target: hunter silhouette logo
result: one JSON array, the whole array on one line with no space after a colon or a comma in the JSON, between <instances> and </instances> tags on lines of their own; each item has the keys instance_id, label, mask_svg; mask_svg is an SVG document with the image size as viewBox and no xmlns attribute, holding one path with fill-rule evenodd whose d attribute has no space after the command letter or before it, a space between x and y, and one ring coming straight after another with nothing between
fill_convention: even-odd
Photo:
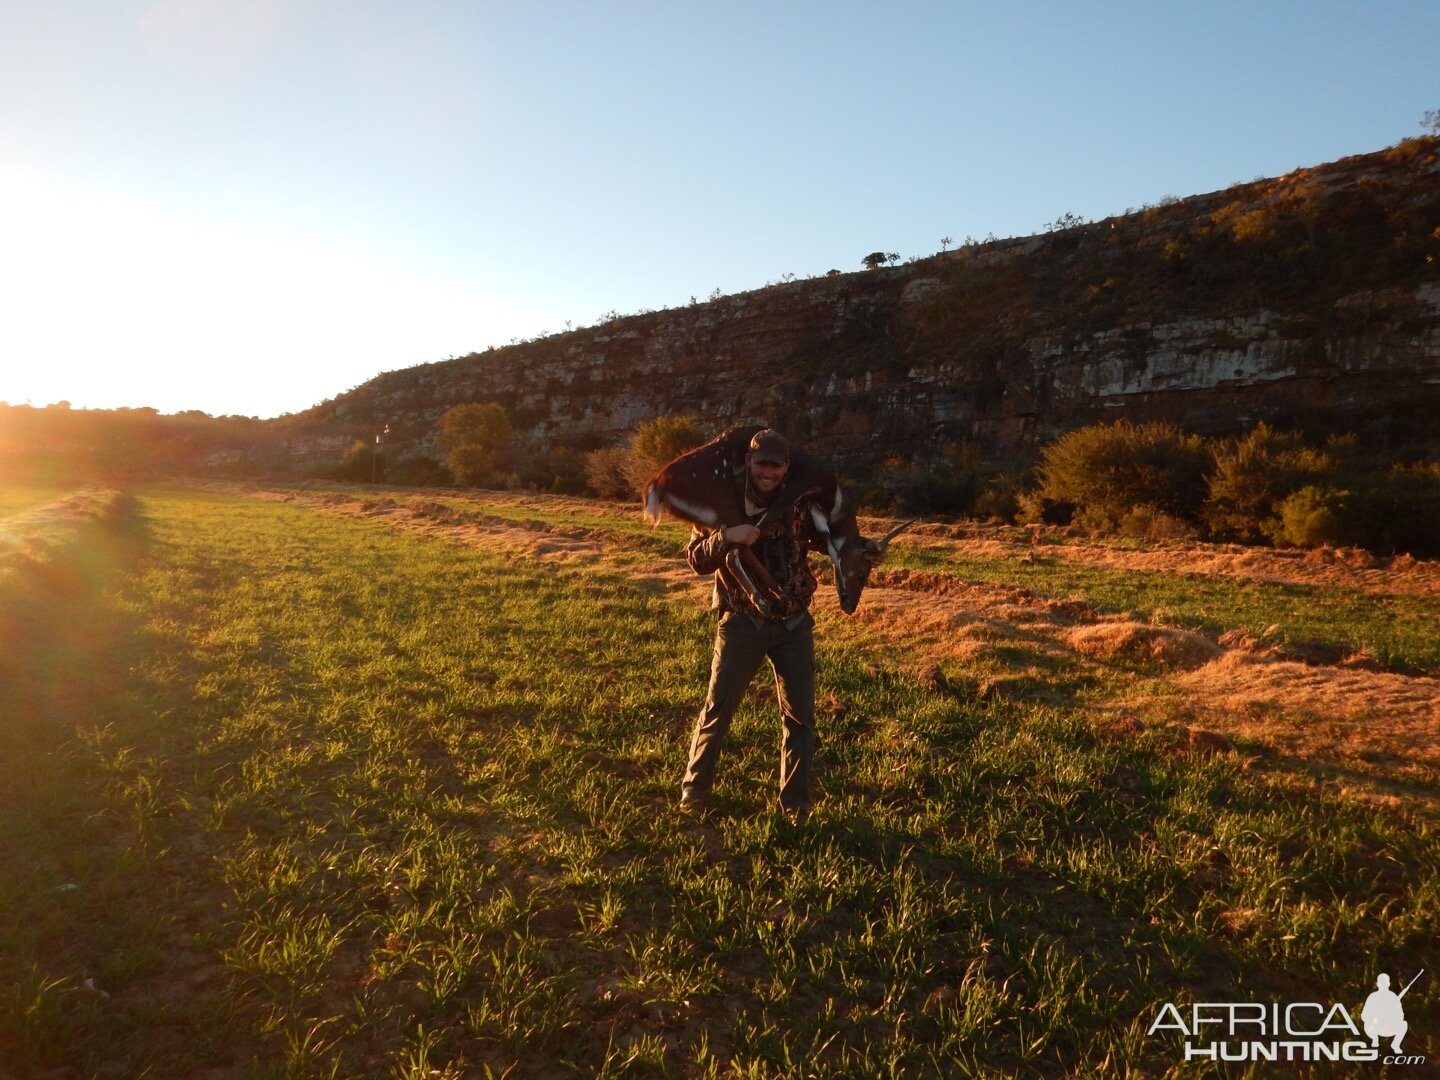
<instances>
[{"instance_id":1,"label":"hunter silhouette logo","mask_svg":"<svg viewBox=\"0 0 1440 1080\"><path fill-rule=\"evenodd\" d=\"M1384 973L1378 974L1376 982L1377 989L1368 996L1362 1009L1361 1018L1365 1033L1371 1040L1373 1046L1378 1047L1381 1038L1392 1038L1391 1048L1394 1054L1401 1054L1401 1043L1408 1029L1401 1000L1424 971L1423 967L1397 995L1389 989L1391 977Z\"/></svg>"},{"instance_id":2,"label":"hunter silhouette logo","mask_svg":"<svg viewBox=\"0 0 1440 1080\"><path fill-rule=\"evenodd\" d=\"M1359 1025L1345 1005L1336 1001L1327 1006L1318 1002L1195 1002L1183 1008L1169 1002L1160 1007L1147 1033L1150 1037L1172 1031L1183 1037L1184 1061L1205 1060L1213 1062L1370 1062L1387 1065L1424 1065L1425 1055L1403 1055L1402 1043L1408 1031L1402 999L1424 972L1423 967L1398 994L1390 989L1390 975L1380 972L1359 1013ZM1389 1049L1382 1049L1381 1040L1389 1040Z\"/></svg>"}]
</instances>

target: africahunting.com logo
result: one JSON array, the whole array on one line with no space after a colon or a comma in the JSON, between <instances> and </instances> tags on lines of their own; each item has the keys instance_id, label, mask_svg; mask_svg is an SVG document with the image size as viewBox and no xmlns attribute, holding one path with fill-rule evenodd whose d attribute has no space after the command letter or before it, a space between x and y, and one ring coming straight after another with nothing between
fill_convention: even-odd
<instances>
[{"instance_id":1,"label":"africahunting.com logo","mask_svg":"<svg viewBox=\"0 0 1440 1080\"><path fill-rule=\"evenodd\" d=\"M1425 1055L1406 1054L1401 1047L1408 1031L1402 999L1423 973L1423 968L1397 993L1390 989L1390 976L1381 972L1359 1011L1359 1025L1344 1004L1233 1002L1198 1002L1182 1007L1170 1002L1160 1006L1147 1034L1164 1038L1170 1032L1181 1038L1184 1061L1245 1062L1373 1062L1390 1065L1424 1065Z\"/></svg>"}]
</instances>

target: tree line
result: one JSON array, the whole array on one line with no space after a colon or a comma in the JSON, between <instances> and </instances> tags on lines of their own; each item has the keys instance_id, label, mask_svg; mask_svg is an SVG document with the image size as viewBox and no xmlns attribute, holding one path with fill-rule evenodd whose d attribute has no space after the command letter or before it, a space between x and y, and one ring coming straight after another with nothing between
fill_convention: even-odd
<instances>
[{"instance_id":1,"label":"tree line","mask_svg":"<svg viewBox=\"0 0 1440 1080\"><path fill-rule=\"evenodd\" d=\"M1137 424L1123 420L1084 427L1061 436L1029 462L989 461L977 446L959 443L930 458L889 457L849 478L856 496L872 511L975 517L1008 524L1056 523L1100 533L1160 540L1203 540L1299 547L1360 547L1379 554L1406 552L1418 557L1440 557L1440 462L1394 462L1366 451L1353 434L1338 434L1319 440L1261 423L1238 435L1206 438L1164 422ZM639 425L622 444L587 451L517 451L513 429L500 405L459 405L442 418L439 430L452 480L464 486L539 487L623 500L638 498L649 478L670 459L716 434L690 415L661 416Z\"/></svg>"}]
</instances>

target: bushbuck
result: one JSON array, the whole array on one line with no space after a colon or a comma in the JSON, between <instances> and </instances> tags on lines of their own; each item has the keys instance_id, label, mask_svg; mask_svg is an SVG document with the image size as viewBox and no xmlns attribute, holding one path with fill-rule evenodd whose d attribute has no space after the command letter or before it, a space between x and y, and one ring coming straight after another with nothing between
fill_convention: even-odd
<instances>
[{"instance_id":1,"label":"bushbuck","mask_svg":"<svg viewBox=\"0 0 1440 1080\"><path fill-rule=\"evenodd\" d=\"M794 447L785 479L758 524L761 529L790 511L803 498L811 499L811 518L817 532L824 538L833 569L840 608L849 615L855 611L873 566L883 557L889 542L915 520L903 522L877 541L860 535L854 509L828 466L807 451ZM739 478L744 476L746 451L762 425L733 427L702 446L678 456L658 472L645 489L645 515L652 524L658 524L664 511L679 519L704 528L714 529L749 523ZM778 587L758 556L748 546L737 545L726 554L726 567L766 615L781 601Z\"/></svg>"}]
</instances>

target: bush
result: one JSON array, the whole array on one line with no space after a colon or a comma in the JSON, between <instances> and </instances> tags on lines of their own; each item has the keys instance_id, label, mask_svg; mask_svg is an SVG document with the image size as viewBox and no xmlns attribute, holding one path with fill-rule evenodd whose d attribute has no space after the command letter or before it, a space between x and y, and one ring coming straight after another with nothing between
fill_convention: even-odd
<instances>
[{"instance_id":1,"label":"bush","mask_svg":"<svg viewBox=\"0 0 1440 1080\"><path fill-rule=\"evenodd\" d=\"M335 471L338 479L364 483L379 482L387 478L387 460L371 443L357 439L348 448L339 466Z\"/></svg>"},{"instance_id":2,"label":"bush","mask_svg":"<svg viewBox=\"0 0 1440 1080\"><path fill-rule=\"evenodd\" d=\"M1343 546L1351 542L1351 531L1347 517L1349 492L1338 488L1307 485L1283 499L1276 505L1276 517L1266 523L1266 532L1277 544L1302 547Z\"/></svg>"},{"instance_id":3,"label":"bush","mask_svg":"<svg viewBox=\"0 0 1440 1080\"><path fill-rule=\"evenodd\" d=\"M863 497L866 504L878 510L904 514L947 515L968 515L974 513L978 496L994 472L981 465L979 455L972 447L963 445L946 449L939 460L906 460L896 456L887 457L870 477Z\"/></svg>"},{"instance_id":4,"label":"bush","mask_svg":"<svg viewBox=\"0 0 1440 1080\"><path fill-rule=\"evenodd\" d=\"M452 477L446 468L438 461L428 455L417 454L400 457L387 471L388 479L395 484L405 486L428 487L446 486L452 482Z\"/></svg>"},{"instance_id":5,"label":"bush","mask_svg":"<svg viewBox=\"0 0 1440 1080\"><path fill-rule=\"evenodd\" d=\"M638 425L630 439L625 472L631 486L630 495L639 495L657 472L677 456L706 442L707 436L696 420L689 415L661 415Z\"/></svg>"},{"instance_id":6,"label":"bush","mask_svg":"<svg viewBox=\"0 0 1440 1080\"><path fill-rule=\"evenodd\" d=\"M580 453L572 448L561 446L528 456L517 466L514 486L558 494L580 494L586 487L586 463Z\"/></svg>"},{"instance_id":7,"label":"bush","mask_svg":"<svg viewBox=\"0 0 1440 1080\"><path fill-rule=\"evenodd\" d=\"M1075 505L1082 523L1091 528L1114 529L1139 506L1187 521L1196 521L1205 495L1205 477L1211 458L1203 440L1166 423L1133 424L1124 420L1108 425L1093 425L1067 434L1044 451L1039 469L1040 481L1038 493L1044 503Z\"/></svg>"},{"instance_id":8,"label":"bush","mask_svg":"<svg viewBox=\"0 0 1440 1080\"><path fill-rule=\"evenodd\" d=\"M1031 490L1018 495L1015 523L1021 525L1044 524L1068 526L1074 521L1076 509L1074 503L1049 501L1037 490Z\"/></svg>"},{"instance_id":9,"label":"bush","mask_svg":"<svg viewBox=\"0 0 1440 1080\"><path fill-rule=\"evenodd\" d=\"M1025 512L1023 505L1025 483L1021 476L1012 472L1000 471L989 478L975 499L973 513L979 519L1004 523L1015 523Z\"/></svg>"},{"instance_id":10,"label":"bush","mask_svg":"<svg viewBox=\"0 0 1440 1080\"><path fill-rule=\"evenodd\" d=\"M1429 558L1440 556L1440 464L1394 466L1388 473L1372 474L1368 482L1352 484L1347 521L1349 543L1361 546L1379 554L1406 552L1416 557Z\"/></svg>"},{"instance_id":11,"label":"bush","mask_svg":"<svg viewBox=\"0 0 1440 1080\"><path fill-rule=\"evenodd\" d=\"M1253 542L1266 535L1267 523L1275 517L1277 503L1305 486L1322 482L1335 473L1336 456L1303 446L1299 434L1277 432L1261 421L1250 433L1224 442L1214 450L1215 468L1208 480L1208 492L1202 515L1208 528L1215 536Z\"/></svg>"},{"instance_id":12,"label":"bush","mask_svg":"<svg viewBox=\"0 0 1440 1080\"><path fill-rule=\"evenodd\" d=\"M1189 523L1151 505L1142 505L1132 508L1115 526L1120 535L1154 541L1166 541L1193 540L1196 536L1196 529Z\"/></svg>"},{"instance_id":13,"label":"bush","mask_svg":"<svg viewBox=\"0 0 1440 1080\"><path fill-rule=\"evenodd\" d=\"M696 420L686 415L664 415L638 425L625 446L597 449L586 455L582 465L586 486L599 497L627 500L638 497L657 472L677 456L704 443L708 438Z\"/></svg>"},{"instance_id":14,"label":"bush","mask_svg":"<svg viewBox=\"0 0 1440 1080\"><path fill-rule=\"evenodd\" d=\"M584 470L586 484L589 490L601 498L621 500L632 498L634 494L626 468L629 458L628 447L608 447L594 450L585 455Z\"/></svg>"}]
</instances>

